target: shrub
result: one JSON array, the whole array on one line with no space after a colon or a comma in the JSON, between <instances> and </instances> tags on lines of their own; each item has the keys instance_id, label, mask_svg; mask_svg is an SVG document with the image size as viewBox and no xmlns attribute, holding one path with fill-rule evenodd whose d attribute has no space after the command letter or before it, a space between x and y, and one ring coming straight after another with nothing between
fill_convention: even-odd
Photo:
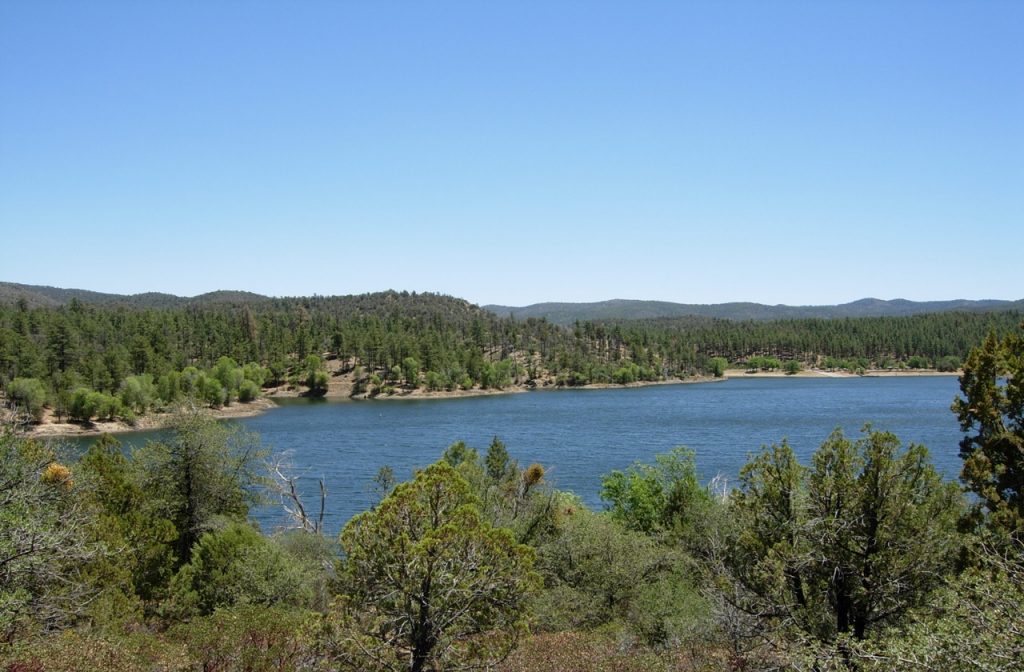
<instances>
[{"instance_id":1,"label":"shrub","mask_svg":"<svg viewBox=\"0 0 1024 672\"><path fill-rule=\"evenodd\" d=\"M8 386L7 392L9 397L22 409L31 416L37 422L42 419L43 409L46 398L46 392L41 382L33 378L15 378Z\"/></svg>"}]
</instances>

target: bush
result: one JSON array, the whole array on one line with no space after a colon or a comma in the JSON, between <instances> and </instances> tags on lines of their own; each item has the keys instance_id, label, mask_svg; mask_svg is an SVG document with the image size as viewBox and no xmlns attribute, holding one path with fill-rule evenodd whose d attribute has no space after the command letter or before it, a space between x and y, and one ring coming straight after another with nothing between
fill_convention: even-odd
<instances>
[{"instance_id":1,"label":"bush","mask_svg":"<svg viewBox=\"0 0 1024 672\"><path fill-rule=\"evenodd\" d=\"M171 583L171 601L170 614L180 618L209 614L218 608L244 604L275 605L285 604L299 606L309 604L314 596L309 568L295 561L272 539L265 537L247 523L235 522L218 531L204 534L193 548L191 561L176 574Z\"/></svg>"},{"instance_id":2,"label":"bush","mask_svg":"<svg viewBox=\"0 0 1024 672\"><path fill-rule=\"evenodd\" d=\"M253 380L247 379L241 383L238 392L238 397L239 401L244 403L251 402L259 396L260 390L257 384Z\"/></svg>"},{"instance_id":3,"label":"bush","mask_svg":"<svg viewBox=\"0 0 1024 672\"><path fill-rule=\"evenodd\" d=\"M152 405L157 397L157 388L152 375L148 374L127 377L122 384L120 399L124 407L134 410L140 413L145 413Z\"/></svg>"},{"instance_id":4,"label":"bush","mask_svg":"<svg viewBox=\"0 0 1024 672\"><path fill-rule=\"evenodd\" d=\"M197 669L208 670L244 670L248 672L287 672L311 669L311 663L316 659L313 644L305 626L312 619L309 612L277 606L252 606L248 605L219 610L210 616L196 619L188 624L179 626L171 631L171 637L185 645Z\"/></svg>"},{"instance_id":5,"label":"bush","mask_svg":"<svg viewBox=\"0 0 1024 672\"><path fill-rule=\"evenodd\" d=\"M42 419L43 409L46 398L46 392L41 382L33 378L15 378L8 386L7 393L11 400L27 413L37 422Z\"/></svg>"},{"instance_id":6,"label":"bush","mask_svg":"<svg viewBox=\"0 0 1024 672\"><path fill-rule=\"evenodd\" d=\"M184 646L167 642L157 636L146 633L129 633L106 637L93 633L69 630L52 635L21 644L5 655L3 670L13 672L135 672L139 670L159 670L163 672L187 672L196 668L187 655Z\"/></svg>"},{"instance_id":7,"label":"bush","mask_svg":"<svg viewBox=\"0 0 1024 672\"><path fill-rule=\"evenodd\" d=\"M919 355L915 355L908 360L908 364L909 368L914 369L921 369L928 368L930 364L929 360L925 357Z\"/></svg>"},{"instance_id":8,"label":"bush","mask_svg":"<svg viewBox=\"0 0 1024 672\"><path fill-rule=\"evenodd\" d=\"M123 406L121 400L117 397L94 391L84 387L79 387L72 394L69 407L69 414L72 419L84 422L89 422L94 418L112 420L123 414Z\"/></svg>"}]
</instances>

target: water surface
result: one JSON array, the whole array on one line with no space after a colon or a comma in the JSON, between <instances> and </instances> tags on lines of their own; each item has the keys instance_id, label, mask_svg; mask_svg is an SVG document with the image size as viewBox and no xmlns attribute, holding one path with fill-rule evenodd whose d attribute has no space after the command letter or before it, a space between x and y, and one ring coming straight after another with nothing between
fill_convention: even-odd
<instances>
[{"instance_id":1,"label":"water surface","mask_svg":"<svg viewBox=\"0 0 1024 672\"><path fill-rule=\"evenodd\" d=\"M739 379L707 384L585 390L563 390L452 399L357 401L283 400L278 409L239 422L258 433L275 453L287 452L312 503L317 478L324 478L328 493L327 530L335 534L349 517L373 505L372 478L381 466L391 465L400 481L439 457L446 447L459 439L484 451L494 435L500 437L520 464L540 462L557 488L574 491L591 507L599 507L600 476L683 444L696 451L698 471L704 481L719 474L733 482L750 453L786 437L803 460L838 426L854 436L866 422L895 433L904 441L927 444L939 469L949 478L957 477L959 428L949 407L958 390L955 377L864 378L771 378ZM265 529L282 523L278 507L255 512ZM121 437L124 442L141 442L154 435L141 433Z\"/></svg>"}]
</instances>

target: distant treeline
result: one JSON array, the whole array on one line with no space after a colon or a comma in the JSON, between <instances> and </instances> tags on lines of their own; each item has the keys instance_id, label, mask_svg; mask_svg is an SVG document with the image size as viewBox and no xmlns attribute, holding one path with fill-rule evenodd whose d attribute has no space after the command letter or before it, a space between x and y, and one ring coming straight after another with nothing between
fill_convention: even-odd
<instances>
[{"instance_id":1,"label":"distant treeline","mask_svg":"<svg viewBox=\"0 0 1024 672\"><path fill-rule=\"evenodd\" d=\"M547 382L565 386L659 380L722 372L723 363L776 361L806 365L854 368L955 365L989 332L1006 333L1024 318L1022 312L956 312L893 318L809 319L770 321L734 321L694 317L636 321L586 322L563 328L541 319L501 318L461 299L431 294L388 292L356 296L271 299L156 308L98 305L75 300L60 307L31 307L26 301L0 305L0 384L7 391L13 381L36 381L51 403L68 406L75 393L94 392L123 398L126 388L145 387L149 397L166 400L193 391L213 406L254 395L251 387L291 383L325 391L326 383L321 357L341 359L341 370L356 373L357 391L371 394L402 386L450 390ZM118 414L116 408L106 405L109 416Z\"/></svg>"}]
</instances>

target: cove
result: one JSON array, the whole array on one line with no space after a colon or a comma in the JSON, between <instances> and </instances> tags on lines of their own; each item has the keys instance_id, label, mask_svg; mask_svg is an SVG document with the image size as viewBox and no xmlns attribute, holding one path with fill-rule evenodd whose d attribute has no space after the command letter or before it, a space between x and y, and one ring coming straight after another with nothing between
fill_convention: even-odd
<instances>
[{"instance_id":1,"label":"cove","mask_svg":"<svg viewBox=\"0 0 1024 672\"><path fill-rule=\"evenodd\" d=\"M522 467L535 461L543 464L554 487L576 493L588 507L600 508L600 476L683 444L695 450L698 472L705 482L719 475L733 485L749 454L786 437L803 462L837 426L854 438L865 423L896 434L905 443L924 443L930 450L935 465L947 478L955 479L959 472L958 442L962 435L950 406L959 389L956 377L867 377L859 378L740 378L716 383L585 390L560 390L452 399L358 401L280 400L279 407L261 416L237 421L258 433L275 454L287 453L307 498L307 508L315 504L316 480L323 477L328 493L325 525L329 534L336 534L349 518L375 504L372 479L382 465L391 466L400 481L439 457L447 446L460 439L483 452L494 435L502 439ZM267 506L253 513L266 531L285 523L279 506ZM138 444L153 437L153 432L119 436L126 445Z\"/></svg>"}]
</instances>

